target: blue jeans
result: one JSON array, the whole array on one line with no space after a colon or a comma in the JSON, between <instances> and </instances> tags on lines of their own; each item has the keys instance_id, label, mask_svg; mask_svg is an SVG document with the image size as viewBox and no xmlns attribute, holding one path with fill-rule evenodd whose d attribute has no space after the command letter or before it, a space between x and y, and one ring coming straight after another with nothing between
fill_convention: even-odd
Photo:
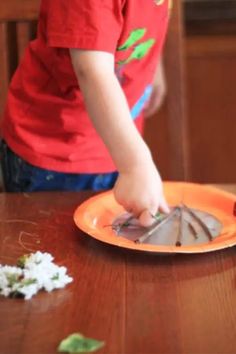
<instances>
[{"instance_id":1,"label":"blue jeans","mask_svg":"<svg viewBox=\"0 0 236 354\"><path fill-rule=\"evenodd\" d=\"M102 174L86 174L64 173L57 172L36 167L28 163L15 154L7 145L5 142L2 142L2 156L1 160L4 184L6 192L24 192L47 191L71 191L90 190L99 191L112 188L116 181L118 174L117 172Z\"/></svg>"}]
</instances>

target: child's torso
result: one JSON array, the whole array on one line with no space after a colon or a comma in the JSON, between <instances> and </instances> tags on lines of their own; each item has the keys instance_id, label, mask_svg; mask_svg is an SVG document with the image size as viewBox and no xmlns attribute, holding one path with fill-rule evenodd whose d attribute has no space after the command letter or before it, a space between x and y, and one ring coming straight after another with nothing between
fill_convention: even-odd
<instances>
[{"instance_id":1,"label":"child's torso","mask_svg":"<svg viewBox=\"0 0 236 354\"><path fill-rule=\"evenodd\" d=\"M9 93L3 131L14 151L21 149L21 156L41 167L47 168L51 161L53 168L68 172L84 171L85 172L97 172L98 167L93 171L91 167L83 167L83 161L90 159L106 165L101 172L106 172L106 169L111 170L113 165L107 152L100 138L95 131L86 112L82 96L70 60L68 48L49 47L48 42L50 24L49 19L49 13L51 6L55 7L53 0L42 0L37 39L32 42L26 52L25 56L12 81ZM113 0L114 8L121 13L122 28L116 46L115 55L115 71L126 96L134 119L140 117L142 109L150 94L152 81L163 44L168 22L168 0ZM110 32L112 36L113 28L107 23L107 32L104 36L104 46ZM64 2L65 6L72 6L73 2ZM78 37L83 36L83 29L78 32ZM96 0L83 0L92 4ZM53 15L56 19L56 11Z\"/></svg>"}]
</instances>

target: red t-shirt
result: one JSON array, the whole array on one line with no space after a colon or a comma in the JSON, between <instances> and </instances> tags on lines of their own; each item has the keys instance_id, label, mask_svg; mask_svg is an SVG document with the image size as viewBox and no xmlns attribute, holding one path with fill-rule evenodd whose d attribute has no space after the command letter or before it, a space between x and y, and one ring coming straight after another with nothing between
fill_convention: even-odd
<instances>
[{"instance_id":1,"label":"red t-shirt","mask_svg":"<svg viewBox=\"0 0 236 354\"><path fill-rule=\"evenodd\" d=\"M116 169L104 144L96 132L86 112L83 98L71 62L68 48L76 48L109 52L115 54L115 71L126 96L136 126L141 132L143 119L141 111L150 94L152 81L166 32L168 20L168 0L42 0L39 19L37 39L31 42L11 82L2 127L2 135L12 150L27 161L36 166L61 172L84 173L97 173L110 172Z\"/></svg>"}]
</instances>

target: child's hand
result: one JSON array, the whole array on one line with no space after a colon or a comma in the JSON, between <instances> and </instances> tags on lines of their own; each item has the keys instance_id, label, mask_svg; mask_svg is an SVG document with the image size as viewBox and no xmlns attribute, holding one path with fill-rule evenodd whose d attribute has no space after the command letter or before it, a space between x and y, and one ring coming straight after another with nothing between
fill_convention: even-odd
<instances>
[{"instance_id":1,"label":"child's hand","mask_svg":"<svg viewBox=\"0 0 236 354\"><path fill-rule=\"evenodd\" d=\"M120 174L114 188L114 194L117 201L120 204L129 212L135 215L139 220L141 225L146 226L150 226L155 221L153 217L159 209L163 212L168 213L169 209L163 193L162 182L159 174L152 161L144 166L141 165Z\"/></svg>"}]
</instances>

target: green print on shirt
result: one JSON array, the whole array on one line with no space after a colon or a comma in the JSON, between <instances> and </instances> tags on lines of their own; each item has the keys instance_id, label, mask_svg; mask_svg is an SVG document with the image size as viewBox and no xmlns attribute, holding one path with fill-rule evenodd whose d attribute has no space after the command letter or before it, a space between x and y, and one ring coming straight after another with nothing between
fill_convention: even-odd
<instances>
[{"instance_id":1,"label":"green print on shirt","mask_svg":"<svg viewBox=\"0 0 236 354\"><path fill-rule=\"evenodd\" d=\"M131 32L126 42L116 49L119 51L124 51L134 46L134 48L132 53L131 54L127 59L120 61L117 62L118 65L124 65L129 63L134 60L139 60L143 58L148 52L154 44L155 43L155 39L149 39L135 46L135 43L139 41L145 34L147 29L143 28L139 28L141 29L136 29Z\"/></svg>"},{"instance_id":2,"label":"green print on shirt","mask_svg":"<svg viewBox=\"0 0 236 354\"><path fill-rule=\"evenodd\" d=\"M154 0L154 1L158 7L159 6L162 5L165 1L166 0ZM169 10L172 9L172 4L173 6L172 1L173 0L168 0L168 8Z\"/></svg>"},{"instance_id":3,"label":"green print on shirt","mask_svg":"<svg viewBox=\"0 0 236 354\"><path fill-rule=\"evenodd\" d=\"M116 50L121 51L125 50L129 48L133 45L139 40L143 37L146 32L146 29L144 28L139 28L141 29L137 29L133 31L132 31L125 43L119 47L117 48L119 49Z\"/></svg>"}]
</instances>

